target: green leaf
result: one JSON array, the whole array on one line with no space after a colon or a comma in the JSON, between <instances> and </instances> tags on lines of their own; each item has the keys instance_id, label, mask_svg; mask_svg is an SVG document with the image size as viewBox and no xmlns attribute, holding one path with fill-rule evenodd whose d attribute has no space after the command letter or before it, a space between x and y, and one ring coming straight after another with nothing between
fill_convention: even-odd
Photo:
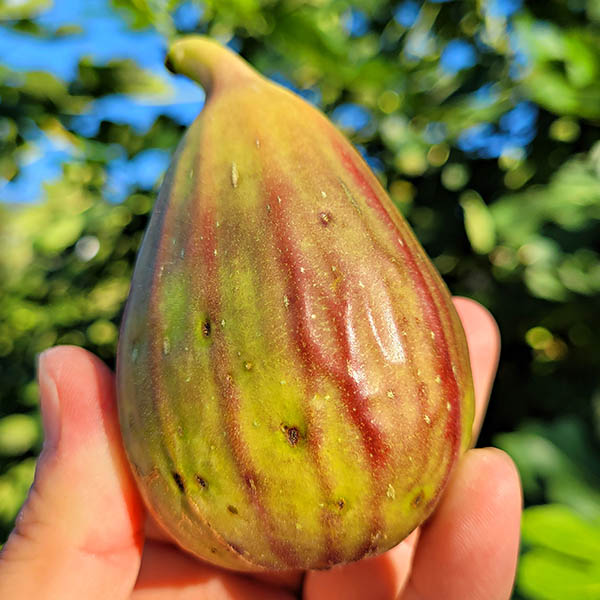
<instances>
[{"instance_id":1,"label":"green leaf","mask_svg":"<svg viewBox=\"0 0 600 600\"><path fill-rule=\"evenodd\" d=\"M25 499L28 491L33 482L36 460L35 458L28 458L7 469L5 472L0 475L0 524L5 525L11 522L15 517L18 511Z\"/></svg>"},{"instance_id":2,"label":"green leaf","mask_svg":"<svg viewBox=\"0 0 600 600\"><path fill-rule=\"evenodd\" d=\"M566 506L557 504L530 507L523 513L522 530L523 541L531 545L544 547L550 550L563 553L575 558L587 561L600 563L600 520L594 522L584 519Z\"/></svg>"},{"instance_id":3,"label":"green leaf","mask_svg":"<svg viewBox=\"0 0 600 600\"><path fill-rule=\"evenodd\" d=\"M577 115L592 119L600 117L600 85L598 81L600 62L597 40L584 28L566 31L554 24L538 22L529 16L516 19L516 32L521 44L525 47L532 63L523 82L523 88L531 99L555 114Z\"/></svg>"},{"instance_id":4,"label":"green leaf","mask_svg":"<svg viewBox=\"0 0 600 600\"><path fill-rule=\"evenodd\" d=\"M478 193L472 190L463 193L460 198L460 204L464 210L465 228L469 240L473 249L480 254L487 254L495 247L496 239L494 222L486 204Z\"/></svg>"},{"instance_id":5,"label":"green leaf","mask_svg":"<svg viewBox=\"0 0 600 600\"><path fill-rule=\"evenodd\" d=\"M37 242L40 249L44 252L51 254L60 252L77 241L81 233L84 226L84 219L79 215L64 215L62 219L56 221L39 235Z\"/></svg>"},{"instance_id":6,"label":"green leaf","mask_svg":"<svg viewBox=\"0 0 600 600\"><path fill-rule=\"evenodd\" d=\"M600 596L600 564L589 564L570 559L564 555L541 549L537 549L525 554L521 559L517 579L518 590L529 598L537 600L598 600Z\"/></svg>"},{"instance_id":7,"label":"green leaf","mask_svg":"<svg viewBox=\"0 0 600 600\"><path fill-rule=\"evenodd\" d=\"M14 0L12 1L4 2L0 3L0 20L29 19L46 10L52 6L52 0Z\"/></svg>"},{"instance_id":8,"label":"green leaf","mask_svg":"<svg viewBox=\"0 0 600 600\"><path fill-rule=\"evenodd\" d=\"M37 442L39 438L39 428L36 419L30 415L24 414L13 414L0 419L0 455L10 455L14 456L22 454L31 449Z\"/></svg>"},{"instance_id":9,"label":"green leaf","mask_svg":"<svg viewBox=\"0 0 600 600\"><path fill-rule=\"evenodd\" d=\"M563 418L550 425L533 422L523 425L515 432L498 435L494 439L494 444L505 450L513 459L517 465L521 477L526 500L530 502L539 502L543 491L548 501L560 503L571 508L584 517L595 521L600 519L600 470L595 447L587 441L583 425L580 421Z\"/></svg>"}]
</instances>

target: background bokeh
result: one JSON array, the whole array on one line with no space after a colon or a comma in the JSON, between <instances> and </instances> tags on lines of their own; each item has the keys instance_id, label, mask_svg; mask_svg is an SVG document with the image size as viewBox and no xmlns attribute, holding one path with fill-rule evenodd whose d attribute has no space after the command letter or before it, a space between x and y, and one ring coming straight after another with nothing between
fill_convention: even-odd
<instances>
[{"instance_id":1,"label":"background bokeh","mask_svg":"<svg viewBox=\"0 0 600 600\"><path fill-rule=\"evenodd\" d=\"M167 72L162 63L167 42L179 32L204 32L230 45L266 75L292 89L325 111L358 147L408 219L453 293L473 297L489 308L499 322L504 344L498 376L480 444L500 446L512 455L522 475L526 507L519 572L514 599L591 600L600 596L600 0L482 0L478 1L294 0L55 0L0 0L0 542L5 540L30 485L42 439L35 374L35 355L55 343L84 345L113 366L118 327L137 248L163 174L182 131L200 110L205 96L199 87Z\"/></svg>"}]
</instances>

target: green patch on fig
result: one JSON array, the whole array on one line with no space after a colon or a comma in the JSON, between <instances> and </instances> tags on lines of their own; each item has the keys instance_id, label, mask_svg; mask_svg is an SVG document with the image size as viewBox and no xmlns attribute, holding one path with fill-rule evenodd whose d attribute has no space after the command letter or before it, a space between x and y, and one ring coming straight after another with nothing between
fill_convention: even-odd
<instances>
[{"instance_id":1,"label":"green patch on fig","mask_svg":"<svg viewBox=\"0 0 600 600\"><path fill-rule=\"evenodd\" d=\"M241 570L324 568L383 552L400 542L432 512L455 464L469 444L473 413L473 392L466 340L446 287L409 228L360 156L322 114L293 94L263 78L237 56L207 38L186 37L169 50L169 67L200 82L208 92L205 107L182 141L163 184L138 257L120 337L117 366L117 385L121 427L128 456L149 512L184 549L215 564Z\"/></svg>"}]
</instances>

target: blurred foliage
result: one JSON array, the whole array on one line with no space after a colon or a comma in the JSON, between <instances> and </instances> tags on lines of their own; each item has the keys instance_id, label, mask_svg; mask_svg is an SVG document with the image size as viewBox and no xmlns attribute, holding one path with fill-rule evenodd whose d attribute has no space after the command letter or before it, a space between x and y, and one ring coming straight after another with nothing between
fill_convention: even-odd
<instances>
[{"instance_id":1,"label":"blurred foliage","mask_svg":"<svg viewBox=\"0 0 600 600\"><path fill-rule=\"evenodd\" d=\"M592 600L600 597L600 521L593 522L584 519L563 505L543 505L529 508L525 513L522 525L523 542L529 548L521 558L518 585L527 596L547 600Z\"/></svg>"},{"instance_id":2,"label":"blurred foliage","mask_svg":"<svg viewBox=\"0 0 600 600\"><path fill-rule=\"evenodd\" d=\"M207 0L201 4L187 1L113 0L112 5L131 31L158 31L166 41L177 33L203 32L231 45L260 70L317 104L351 137L403 211L453 292L480 300L497 317L503 337L503 352L494 393L480 442L505 448L517 462L523 479L526 506L523 553L515 597L542 600L600 598L600 386L598 381L600 313L600 5L597 0L522 2L515 0L444 1L318 0ZM38 202L31 205L0 203L0 537L5 539L33 476L34 459L41 446L34 356L54 343L83 345L113 365L119 322L136 252L159 182L137 183L118 202L109 194L111 173L126 170L149 151L172 152L184 128L164 110L147 129L109 118L87 132L77 120L94 110L95 102L106 97L165 94L165 76L142 68L129 57L102 63L82 54L75 77L67 82L46 71L15 71L0 63L0 184L19 182L47 139L67 153L60 176L45 183ZM74 23L53 31L38 20L52 2L7 3L0 11L1 26L42 40L77 35L82 24Z\"/></svg>"}]
</instances>

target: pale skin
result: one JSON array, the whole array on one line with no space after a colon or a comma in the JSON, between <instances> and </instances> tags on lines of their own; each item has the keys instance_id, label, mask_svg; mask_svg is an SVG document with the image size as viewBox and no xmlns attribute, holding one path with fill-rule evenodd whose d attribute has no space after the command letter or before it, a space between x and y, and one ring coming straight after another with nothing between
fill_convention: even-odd
<instances>
[{"instance_id":1,"label":"pale skin","mask_svg":"<svg viewBox=\"0 0 600 600\"><path fill-rule=\"evenodd\" d=\"M192 600L288 600L301 597L307 600L364 600L507 600L511 593L518 553L521 506L521 490L516 467L505 453L491 448L469 450L459 464L432 518L402 543L381 556L321 572L249 575L230 572L198 561L171 544L159 528L149 522L132 479L120 439L116 410L113 373L96 357L77 347L56 347L40 356L38 372L45 440L32 487L12 533L0 556L0 598L48 600ZM478 304L463 298L454 299L465 329L470 349L477 404L474 434L476 438L485 412L497 364L500 344L495 320Z\"/></svg>"}]
</instances>

